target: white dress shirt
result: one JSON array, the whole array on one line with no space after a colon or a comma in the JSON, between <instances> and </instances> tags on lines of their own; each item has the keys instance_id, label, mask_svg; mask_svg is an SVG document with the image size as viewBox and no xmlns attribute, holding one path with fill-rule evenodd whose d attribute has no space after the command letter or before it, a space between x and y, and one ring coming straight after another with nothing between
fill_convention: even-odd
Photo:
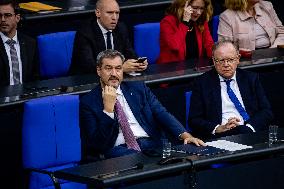
<instances>
[{"instance_id":1,"label":"white dress shirt","mask_svg":"<svg viewBox=\"0 0 284 189\"><path fill-rule=\"evenodd\" d=\"M140 125L133 114L130 107L129 106L119 86L116 92L118 94L117 99L120 103L126 115L131 129L135 137L135 138L148 137L150 137ZM126 143L122 132L119 126L119 133L115 143L115 146ZM103 112L105 113L113 119L114 119L114 113L110 113L105 111Z\"/></svg>"},{"instance_id":2,"label":"white dress shirt","mask_svg":"<svg viewBox=\"0 0 284 189\"><path fill-rule=\"evenodd\" d=\"M10 75L10 85L14 85L13 74L12 68L12 64L10 52L10 46L5 42L10 39L1 32L0 31L0 35L6 51L7 56L8 56ZM20 79L20 83L22 83L22 64L20 52L20 46L17 35L17 31L15 35L12 39L16 42L15 45L14 44L17 54L17 56L19 65Z\"/></svg>"},{"instance_id":3,"label":"white dress shirt","mask_svg":"<svg viewBox=\"0 0 284 189\"><path fill-rule=\"evenodd\" d=\"M227 92L227 86L224 78L219 75L220 83L221 87L221 91L222 111L222 122L221 124L216 126L214 130L213 129L212 134L215 134L215 132L218 126L223 125L227 123L229 118L234 117L236 117L240 119L239 125L244 125L244 121L242 116L240 114L236 108L234 104L231 100ZM232 78L231 77L232 81L230 82L230 86L238 99L245 110L245 108L239 89L236 79L236 72ZM255 132L254 128L249 124L245 124L254 132Z\"/></svg>"},{"instance_id":4,"label":"white dress shirt","mask_svg":"<svg viewBox=\"0 0 284 189\"><path fill-rule=\"evenodd\" d=\"M107 48L107 32L112 32L112 30L107 30L100 24L98 20L97 21L97 22L99 26L99 27L101 30L103 34L105 43L105 47ZM110 37L111 35L111 39L112 49L114 48L113 39L113 34L111 33Z\"/></svg>"}]
</instances>

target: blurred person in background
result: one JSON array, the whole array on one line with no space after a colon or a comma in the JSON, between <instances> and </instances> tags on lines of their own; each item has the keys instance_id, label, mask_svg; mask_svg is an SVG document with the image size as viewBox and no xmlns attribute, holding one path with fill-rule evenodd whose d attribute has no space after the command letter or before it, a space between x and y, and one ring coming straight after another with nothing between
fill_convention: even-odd
<instances>
[{"instance_id":1,"label":"blurred person in background","mask_svg":"<svg viewBox=\"0 0 284 189\"><path fill-rule=\"evenodd\" d=\"M166 11L166 16L162 20L160 24L160 56L157 63L164 63L176 61L182 61L191 58L207 57L211 57L211 51L213 43L214 43L208 26L208 22L211 18L213 13L212 5L210 0L175 0L172 4Z\"/></svg>"}]
</instances>

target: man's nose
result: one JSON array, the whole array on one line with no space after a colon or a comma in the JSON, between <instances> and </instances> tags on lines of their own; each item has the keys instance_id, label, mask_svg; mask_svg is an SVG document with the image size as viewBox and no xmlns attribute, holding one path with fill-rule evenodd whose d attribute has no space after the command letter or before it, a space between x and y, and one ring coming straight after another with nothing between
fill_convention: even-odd
<instances>
[{"instance_id":1,"label":"man's nose","mask_svg":"<svg viewBox=\"0 0 284 189\"><path fill-rule=\"evenodd\" d=\"M116 75L116 70L117 69L113 68L110 73L112 76Z\"/></svg>"},{"instance_id":2,"label":"man's nose","mask_svg":"<svg viewBox=\"0 0 284 189\"><path fill-rule=\"evenodd\" d=\"M112 18L113 20L117 20L118 18L118 14L114 13L113 12Z\"/></svg>"}]
</instances>

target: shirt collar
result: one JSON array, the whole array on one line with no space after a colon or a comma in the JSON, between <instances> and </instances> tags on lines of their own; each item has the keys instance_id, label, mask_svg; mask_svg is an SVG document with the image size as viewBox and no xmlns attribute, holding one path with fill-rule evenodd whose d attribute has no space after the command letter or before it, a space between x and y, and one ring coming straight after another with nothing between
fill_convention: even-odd
<instances>
[{"instance_id":1,"label":"shirt collar","mask_svg":"<svg viewBox=\"0 0 284 189\"><path fill-rule=\"evenodd\" d=\"M245 11L237 11L237 13L241 20L245 20L251 18L253 17L247 13L249 12ZM262 16L262 11L260 7L260 4L258 3L254 5L255 13L256 11L256 16Z\"/></svg>"},{"instance_id":2,"label":"shirt collar","mask_svg":"<svg viewBox=\"0 0 284 189\"><path fill-rule=\"evenodd\" d=\"M222 77L222 76L218 74L220 81L221 82L226 82L224 81L229 80ZM236 81L236 71L231 79L232 81Z\"/></svg>"},{"instance_id":3,"label":"shirt collar","mask_svg":"<svg viewBox=\"0 0 284 189\"><path fill-rule=\"evenodd\" d=\"M107 30L100 24L98 18L97 21L98 25L104 35L105 34L108 32L112 32L112 30Z\"/></svg>"},{"instance_id":4,"label":"shirt collar","mask_svg":"<svg viewBox=\"0 0 284 189\"><path fill-rule=\"evenodd\" d=\"M0 35L3 42L4 44L7 40L11 39L9 38L1 32L0 31ZM18 43L17 30L16 33L14 37L12 38L16 43L17 45Z\"/></svg>"},{"instance_id":5,"label":"shirt collar","mask_svg":"<svg viewBox=\"0 0 284 189\"><path fill-rule=\"evenodd\" d=\"M116 92L118 95L122 95L123 97L123 95L120 85L119 85L116 91Z\"/></svg>"}]
</instances>

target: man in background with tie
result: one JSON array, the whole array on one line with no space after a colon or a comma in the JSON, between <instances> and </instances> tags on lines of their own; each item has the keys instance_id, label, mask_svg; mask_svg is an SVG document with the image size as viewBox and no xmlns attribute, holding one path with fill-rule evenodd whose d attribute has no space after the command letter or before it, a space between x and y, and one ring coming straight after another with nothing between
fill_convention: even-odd
<instances>
[{"instance_id":1,"label":"man in background with tie","mask_svg":"<svg viewBox=\"0 0 284 189\"><path fill-rule=\"evenodd\" d=\"M119 51L126 57L126 61L123 65L123 72L128 73L135 71L142 71L146 69L148 64L146 60L142 63L136 63L136 59L137 57L131 44L126 26L122 23L118 22L119 18L120 10L118 3L114 0L98 0L96 4L96 8L95 13L96 15L96 19L93 19L77 32L75 38L73 51L72 62L70 69L70 74L79 74L96 73L96 58L99 53L107 49L114 49Z\"/></svg>"},{"instance_id":2,"label":"man in background with tie","mask_svg":"<svg viewBox=\"0 0 284 189\"><path fill-rule=\"evenodd\" d=\"M120 156L145 150L158 148L161 144L161 138L165 137L163 133L174 139L183 143L193 143L197 145L204 145L202 140L192 137L185 129L159 102L144 82L129 82L123 81L123 67L124 57L119 51L109 49L100 53L97 58L97 73L100 78L100 84L89 93L82 97L80 101L80 124L82 135L82 141L87 150L85 155L94 156L104 155L107 158Z\"/></svg>"},{"instance_id":3,"label":"man in background with tie","mask_svg":"<svg viewBox=\"0 0 284 189\"><path fill-rule=\"evenodd\" d=\"M195 82L191 99L191 103L189 117L189 125L192 129L195 135L208 138L225 136L243 133L255 132L266 129L273 118L272 112L270 106L260 82L257 74L239 69L237 67L239 63L240 55L237 47L231 41L220 41L213 46L213 60L215 69L209 71L198 78Z\"/></svg>"},{"instance_id":4,"label":"man in background with tie","mask_svg":"<svg viewBox=\"0 0 284 189\"><path fill-rule=\"evenodd\" d=\"M20 15L18 12L19 8L16 2L12 0L0 0L0 34L1 38L0 43L0 86L12 85L16 85L21 84L25 82L32 81L39 79L39 65L37 48L36 41L28 36L24 35L17 31L17 26L20 20Z\"/></svg>"}]
</instances>

